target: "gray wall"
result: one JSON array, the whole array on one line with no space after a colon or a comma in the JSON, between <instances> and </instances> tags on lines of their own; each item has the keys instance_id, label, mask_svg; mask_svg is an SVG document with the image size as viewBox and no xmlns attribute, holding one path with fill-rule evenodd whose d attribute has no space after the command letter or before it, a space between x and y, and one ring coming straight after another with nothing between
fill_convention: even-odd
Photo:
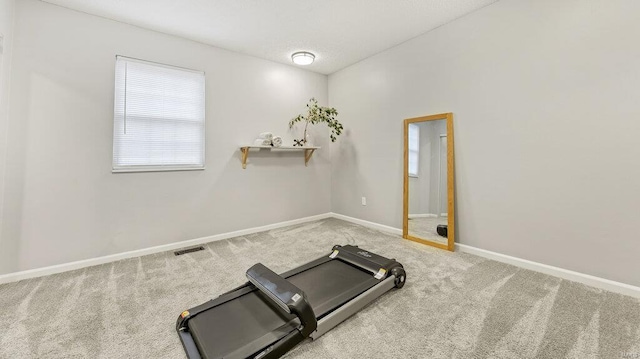
<instances>
[{"instance_id":1,"label":"gray wall","mask_svg":"<svg viewBox=\"0 0 640 359\"><path fill-rule=\"evenodd\" d=\"M246 170L241 169L238 145L251 142L257 133L268 130L288 135L287 121L304 110L308 99L314 96L323 104L327 104L327 77L288 66L234 53L32 0L22 0L16 3L13 61L4 211L0 248L0 274L85 259L285 221L330 211L330 158L326 131L318 130L313 142L326 148L316 151L307 168L301 152L252 156ZM114 76L116 54L206 71L207 119L206 171L111 174Z\"/></svg>"},{"instance_id":2,"label":"gray wall","mask_svg":"<svg viewBox=\"0 0 640 359\"><path fill-rule=\"evenodd\" d=\"M11 69L12 51L14 10L15 2L12 0L4 0L0 2L0 34L3 38L3 49L0 59L0 252L5 243L1 235L3 226L4 194L5 160L6 156L7 132ZM0 270L4 266L0 263ZM3 261L0 254L0 262Z\"/></svg>"},{"instance_id":3,"label":"gray wall","mask_svg":"<svg viewBox=\"0 0 640 359\"><path fill-rule=\"evenodd\" d=\"M429 198L430 202L429 205L430 213L440 216L441 213L439 204L440 200L440 157L441 153L440 148L440 134L446 134L446 120L439 120L437 121L431 121L429 135L430 135L429 144L431 147L431 154L430 163L432 169L430 173L429 190L430 193Z\"/></svg>"},{"instance_id":4,"label":"gray wall","mask_svg":"<svg viewBox=\"0 0 640 359\"><path fill-rule=\"evenodd\" d=\"M504 0L329 76L330 105L338 108L349 132L332 149L332 208L334 212L400 228L402 211L402 119L450 111L454 113L456 167L457 241L472 246L639 286L640 204L639 86L640 42L633 40L640 31L640 2L629 0ZM360 195L367 195L368 206L360 206Z\"/></svg>"}]
</instances>

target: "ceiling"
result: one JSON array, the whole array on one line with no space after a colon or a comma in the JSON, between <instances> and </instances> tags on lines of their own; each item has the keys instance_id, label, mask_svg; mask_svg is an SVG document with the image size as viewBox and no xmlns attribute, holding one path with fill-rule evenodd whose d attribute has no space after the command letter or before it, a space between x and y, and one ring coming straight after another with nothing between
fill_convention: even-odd
<instances>
[{"instance_id":1,"label":"ceiling","mask_svg":"<svg viewBox=\"0 0 640 359\"><path fill-rule=\"evenodd\" d=\"M304 68L324 74L332 73L497 1L491 0L272 0L42 0L50 3L149 29L178 36L233 51L291 65L291 53L298 51L310 51L316 55L316 62Z\"/></svg>"}]
</instances>

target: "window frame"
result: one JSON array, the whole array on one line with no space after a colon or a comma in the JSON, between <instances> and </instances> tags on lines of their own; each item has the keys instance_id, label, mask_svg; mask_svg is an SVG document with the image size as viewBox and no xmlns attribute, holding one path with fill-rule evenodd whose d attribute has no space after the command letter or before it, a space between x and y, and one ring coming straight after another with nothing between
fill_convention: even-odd
<instances>
[{"instance_id":1,"label":"window frame","mask_svg":"<svg viewBox=\"0 0 640 359\"><path fill-rule=\"evenodd\" d=\"M131 62L135 62L147 65L194 73L203 75L203 90L202 95L204 100L202 109L203 113L202 130L202 165L183 165L179 164L161 165L133 165L127 166L117 165L115 153L116 149L116 140L115 136L116 126L117 106L116 101L118 97L117 90L117 72L114 75L114 108L113 117L112 148L112 164L111 173L155 172L184 171L197 171L206 169L206 130L207 126L206 115L206 72L177 66L120 55L116 55L114 70L117 71L118 62L119 59Z\"/></svg>"},{"instance_id":2,"label":"window frame","mask_svg":"<svg viewBox=\"0 0 640 359\"><path fill-rule=\"evenodd\" d=\"M419 155L420 147L420 129L418 125L414 124L408 124L408 132L409 130L408 139L409 140L408 147L408 165L407 172L409 177L414 178L419 178L419 163L420 159ZM411 149L411 134L412 128L417 132L416 149L415 151ZM414 174L411 171L411 158L412 154L414 155L416 160L415 163L416 170Z\"/></svg>"}]
</instances>

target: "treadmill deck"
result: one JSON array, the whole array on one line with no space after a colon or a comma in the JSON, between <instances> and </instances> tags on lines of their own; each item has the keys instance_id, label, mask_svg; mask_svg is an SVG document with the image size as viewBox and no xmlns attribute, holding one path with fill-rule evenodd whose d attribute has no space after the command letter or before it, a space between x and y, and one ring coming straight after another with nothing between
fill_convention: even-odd
<instances>
[{"instance_id":1,"label":"treadmill deck","mask_svg":"<svg viewBox=\"0 0 640 359\"><path fill-rule=\"evenodd\" d=\"M270 301L262 292L254 290L235 299L224 303L199 314L190 321L189 330L203 358L210 359L217 358L246 357L248 352L250 356L254 347L256 352L261 348L280 339L300 325L295 316L287 313ZM379 283L370 273L338 260L332 260L286 278L305 293L317 318L321 318L343 304Z\"/></svg>"}]
</instances>

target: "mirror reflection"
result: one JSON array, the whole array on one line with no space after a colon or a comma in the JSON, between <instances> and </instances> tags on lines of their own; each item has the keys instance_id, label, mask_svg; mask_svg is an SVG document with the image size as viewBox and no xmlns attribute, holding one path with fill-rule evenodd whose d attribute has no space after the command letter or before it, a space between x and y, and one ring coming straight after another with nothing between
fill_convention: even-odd
<instances>
[{"instance_id":1,"label":"mirror reflection","mask_svg":"<svg viewBox=\"0 0 640 359\"><path fill-rule=\"evenodd\" d=\"M408 124L408 202L409 206L408 223L408 234L413 237L428 239L446 245L448 241L445 232L448 220L447 178L447 128L446 119L412 123Z\"/></svg>"},{"instance_id":2,"label":"mirror reflection","mask_svg":"<svg viewBox=\"0 0 640 359\"><path fill-rule=\"evenodd\" d=\"M444 113L433 115L404 119L404 174L403 197L403 238L447 250L453 251L455 247L455 226L454 205L455 201L454 180L454 154L453 113Z\"/></svg>"}]
</instances>

